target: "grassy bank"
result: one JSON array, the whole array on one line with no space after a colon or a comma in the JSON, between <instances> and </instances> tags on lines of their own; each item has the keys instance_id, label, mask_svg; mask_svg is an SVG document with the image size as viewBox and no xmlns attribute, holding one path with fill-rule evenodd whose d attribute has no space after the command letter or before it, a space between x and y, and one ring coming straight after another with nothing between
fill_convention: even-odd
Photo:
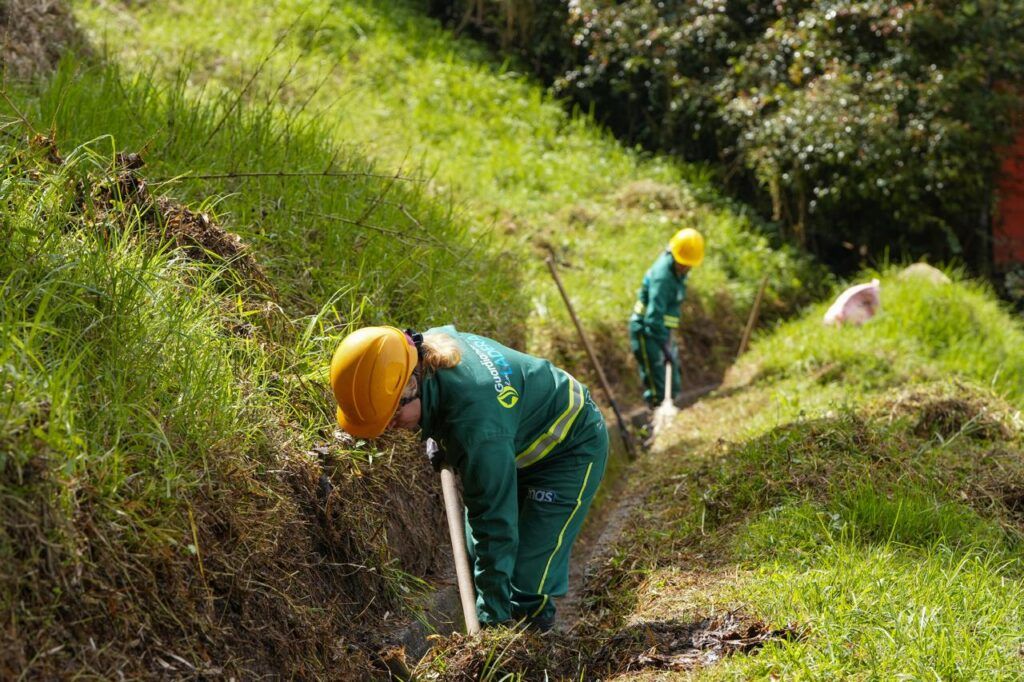
<instances>
[{"instance_id":1,"label":"grassy bank","mask_svg":"<svg viewBox=\"0 0 1024 682\"><path fill-rule=\"evenodd\" d=\"M256 2L152 3L130 6L76 2L76 13L96 43L107 46L111 58L133 71L153 72L165 80L185 80L196 90L282 106L303 120L315 119L333 139L355 146L391 169L421 169L430 176L429 194L454 198L476 233L500 236L491 253L522 277L522 292L532 300L529 347L586 373L587 364L541 259L554 252L585 324L592 330L614 377L631 382L625 325L641 276L678 227L692 224L707 233L710 245L707 265L692 277L693 306L687 311L689 382L722 372L726 367L762 275L771 275L765 317L772 318L793 310L821 287L821 275L791 252L774 250L746 210L722 200L701 168L677 164L624 148L584 116L566 114L541 86L473 41L456 38L425 14L422 2L304 0L270 5ZM252 192L252 184L227 181L205 187L206 192ZM503 339L515 342L518 329L512 324L495 332ZM78 138L75 121L67 120L67 133ZM186 171L203 172L199 163Z\"/></svg>"},{"instance_id":2,"label":"grassy bank","mask_svg":"<svg viewBox=\"0 0 1024 682\"><path fill-rule=\"evenodd\" d=\"M682 416L637 486L652 486L641 514L619 544L619 554L604 570L628 587L610 607L611 619L693 618L710 611L736 609L775 625L796 622L805 635L798 641L770 644L755 656L740 656L706 672L707 677L830 679L853 676L1012 679L1019 673L1022 537L1019 491L1024 479L1020 414L1024 329L998 306L989 290L970 283L936 285L920 280L900 281L891 274L883 278L884 313L863 328L834 329L821 326L819 308L762 340L721 394Z\"/></svg>"},{"instance_id":3,"label":"grassy bank","mask_svg":"<svg viewBox=\"0 0 1024 682\"><path fill-rule=\"evenodd\" d=\"M236 241L188 208L126 193L136 183L103 142L58 155L56 148L39 138L32 144L5 144L0 219L0 375L5 391L0 413L0 558L0 606L6 634L0 652L3 676L198 674L225 675L368 670L367 631L378 632L381 611L367 611L363 596L371 593L381 608L398 610L437 560L440 537L421 521L438 515L430 480L413 454L385 443L376 452L334 437L322 385L308 381L324 354L321 325L287 318L249 254L219 255L215 249ZM339 504L344 499L362 499L361 509ZM371 510L388 507L387 517Z\"/></svg>"}]
</instances>

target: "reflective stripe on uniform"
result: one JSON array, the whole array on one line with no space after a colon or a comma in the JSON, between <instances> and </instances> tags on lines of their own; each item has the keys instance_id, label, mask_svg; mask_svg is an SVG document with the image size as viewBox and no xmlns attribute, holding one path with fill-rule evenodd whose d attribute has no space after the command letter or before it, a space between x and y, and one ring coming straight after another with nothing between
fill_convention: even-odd
<instances>
[{"instance_id":1,"label":"reflective stripe on uniform","mask_svg":"<svg viewBox=\"0 0 1024 682\"><path fill-rule=\"evenodd\" d=\"M538 616L542 611L547 604L549 600L549 595L544 594L540 605L530 616L530 618L534 618Z\"/></svg>"},{"instance_id":2,"label":"reflective stripe on uniform","mask_svg":"<svg viewBox=\"0 0 1024 682\"><path fill-rule=\"evenodd\" d=\"M665 315L663 318L665 328L678 328L680 320L678 316L673 316Z\"/></svg>"},{"instance_id":3,"label":"reflective stripe on uniform","mask_svg":"<svg viewBox=\"0 0 1024 682\"><path fill-rule=\"evenodd\" d=\"M645 314L646 306L639 300L634 303L633 312L638 315L642 316Z\"/></svg>"},{"instance_id":4,"label":"reflective stripe on uniform","mask_svg":"<svg viewBox=\"0 0 1024 682\"><path fill-rule=\"evenodd\" d=\"M516 467L525 468L541 460L565 438L575 420L581 412L584 404L583 386L569 375L569 401L566 410L552 423L550 427L529 446L516 456Z\"/></svg>"},{"instance_id":5,"label":"reflective stripe on uniform","mask_svg":"<svg viewBox=\"0 0 1024 682\"><path fill-rule=\"evenodd\" d=\"M639 344L646 373L648 388L654 395L656 392L655 381L651 366L650 359L647 350L647 340L648 338L646 334L642 334L639 339Z\"/></svg>"},{"instance_id":6,"label":"reflective stripe on uniform","mask_svg":"<svg viewBox=\"0 0 1024 682\"><path fill-rule=\"evenodd\" d=\"M587 467L583 482L579 491L574 508L560 531L556 545L549 558L546 565L539 584L536 590L538 594L543 594L544 585L553 559L562 546L566 530L578 512L582 504L582 498L587 487L593 464L591 462Z\"/></svg>"}]
</instances>

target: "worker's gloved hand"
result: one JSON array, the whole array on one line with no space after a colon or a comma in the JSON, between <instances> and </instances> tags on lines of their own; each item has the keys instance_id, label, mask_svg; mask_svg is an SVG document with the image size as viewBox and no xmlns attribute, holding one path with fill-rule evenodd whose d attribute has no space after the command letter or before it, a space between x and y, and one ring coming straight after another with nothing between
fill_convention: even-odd
<instances>
[{"instance_id":1,"label":"worker's gloved hand","mask_svg":"<svg viewBox=\"0 0 1024 682\"><path fill-rule=\"evenodd\" d=\"M428 438L425 444L426 450L426 454L435 472L440 472L446 463L446 461L444 453L433 438Z\"/></svg>"},{"instance_id":2,"label":"worker's gloved hand","mask_svg":"<svg viewBox=\"0 0 1024 682\"><path fill-rule=\"evenodd\" d=\"M670 343L666 342L662 348L664 355L666 363L670 363L674 362L674 357Z\"/></svg>"}]
</instances>

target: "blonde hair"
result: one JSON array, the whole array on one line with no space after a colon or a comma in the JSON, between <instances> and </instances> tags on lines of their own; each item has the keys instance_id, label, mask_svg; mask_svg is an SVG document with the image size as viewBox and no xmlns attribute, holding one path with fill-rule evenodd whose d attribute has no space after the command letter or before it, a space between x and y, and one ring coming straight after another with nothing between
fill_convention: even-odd
<instances>
[{"instance_id":1,"label":"blonde hair","mask_svg":"<svg viewBox=\"0 0 1024 682\"><path fill-rule=\"evenodd\" d=\"M456 340L442 332L423 336L422 349L423 356L422 363L426 369L432 370L455 367L461 360L461 351Z\"/></svg>"},{"instance_id":2,"label":"blonde hair","mask_svg":"<svg viewBox=\"0 0 1024 682\"><path fill-rule=\"evenodd\" d=\"M446 334L436 333L424 336L421 346L422 354L422 360L419 365L426 371L455 367L461 360L461 351L456 341ZM402 393L402 399L412 399L416 397L419 389L419 380L415 371L410 377Z\"/></svg>"}]
</instances>

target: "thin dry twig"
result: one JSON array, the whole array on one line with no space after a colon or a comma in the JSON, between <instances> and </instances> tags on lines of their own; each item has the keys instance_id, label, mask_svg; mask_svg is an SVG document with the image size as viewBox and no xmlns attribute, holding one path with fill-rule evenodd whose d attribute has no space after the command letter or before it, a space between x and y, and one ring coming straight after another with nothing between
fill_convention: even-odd
<instances>
[{"instance_id":1,"label":"thin dry twig","mask_svg":"<svg viewBox=\"0 0 1024 682\"><path fill-rule=\"evenodd\" d=\"M333 220L347 224L368 229L392 237L409 246L414 246L408 240L424 244L439 246L451 255L457 255L449 246L439 239L428 233L428 237L413 234L409 234L385 227L347 218L340 215L300 209L295 209L296 213L322 218L328 220Z\"/></svg>"},{"instance_id":2,"label":"thin dry twig","mask_svg":"<svg viewBox=\"0 0 1024 682\"><path fill-rule=\"evenodd\" d=\"M296 171L241 171L235 172L204 174L189 174L165 178L152 179L152 183L162 183L185 180L214 180L277 177L317 177L337 178L360 177L391 180L399 180L422 183L427 181L419 178L362 172L328 171L312 171L308 172Z\"/></svg>"},{"instance_id":3,"label":"thin dry twig","mask_svg":"<svg viewBox=\"0 0 1024 682\"><path fill-rule=\"evenodd\" d=\"M230 116L237 108L253 84L274 55L282 46L286 39L290 37L292 30L301 18L300 15L281 35L260 62L234 100L208 135L203 144L196 149L204 149L219 132Z\"/></svg>"},{"instance_id":4,"label":"thin dry twig","mask_svg":"<svg viewBox=\"0 0 1024 682\"><path fill-rule=\"evenodd\" d=\"M30 121L27 117L17 106L9 96L5 88L0 89L0 94L8 105L22 122L34 136L38 136L39 133L32 125Z\"/></svg>"}]
</instances>

